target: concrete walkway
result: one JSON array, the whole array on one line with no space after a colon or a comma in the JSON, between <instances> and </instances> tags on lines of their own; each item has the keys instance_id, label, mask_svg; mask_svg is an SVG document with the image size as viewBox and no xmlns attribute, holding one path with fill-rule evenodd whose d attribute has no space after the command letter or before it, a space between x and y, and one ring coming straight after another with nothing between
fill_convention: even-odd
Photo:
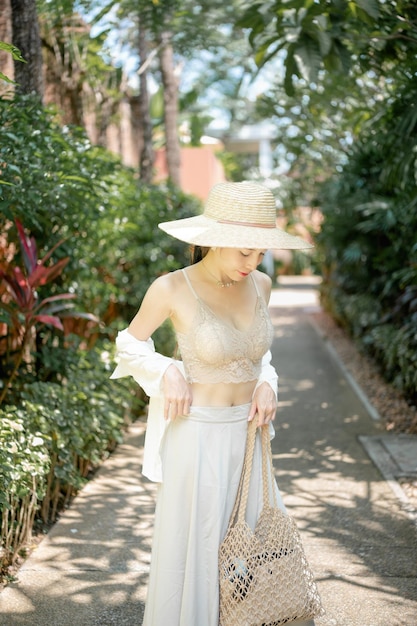
<instances>
[{"instance_id":1,"label":"concrete walkway","mask_svg":"<svg viewBox=\"0 0 417 626\"><path fill-rule=\"evenodd\" d=\"M376 420L371 417L369 407L311 322L308 312L317 307L317 296L312 284L293 282L274 291L271 303L271 311L276 331L272 357L280 375L280 406L275 424L277 435L273 443L274 462L278 480L287 507L298 523L309 559L315 573L326 611L324 616L316 620L316 626L417 626L417 544L415 515L395 479L396 468L416 468L417 450L416 438L407 439L406 445L384 433ZM44 626L141 626L148 573L155 489L140 473L144 423L138 422L132 426L125 442L103 466L19 571L18 580L0 592L0 624L6 626L25 624ZM109 384L117 391L117 381Z\"/></svg>"}]
</instances>

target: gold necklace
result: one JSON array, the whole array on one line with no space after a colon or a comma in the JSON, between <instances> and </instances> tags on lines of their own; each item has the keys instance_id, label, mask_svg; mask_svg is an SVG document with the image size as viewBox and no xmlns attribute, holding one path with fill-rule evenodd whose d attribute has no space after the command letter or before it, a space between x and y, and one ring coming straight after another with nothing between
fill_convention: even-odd
<instances>
[{"instance_id":1,"label":"gold necklace","mask_svg":"<svg viewBox=\"0 0 417 626\"><path fill-rule=\"evenodd\" d=\"M233 280L229 282L223 282L215 277L206 266L203 260L202 264L205 269L210 276L215 279L216 283L216 285L222 288L227 288L233 286L238 282Z\"/></svg>"}]
</instances>

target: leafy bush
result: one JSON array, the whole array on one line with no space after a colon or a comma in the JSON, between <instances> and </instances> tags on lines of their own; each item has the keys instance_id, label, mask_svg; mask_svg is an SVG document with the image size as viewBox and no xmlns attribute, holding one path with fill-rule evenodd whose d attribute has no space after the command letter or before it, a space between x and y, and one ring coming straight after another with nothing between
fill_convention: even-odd
<instances>
[{"instance_id":1,"label":"leafy bush","mask_svg":"<svg viewBox=\"0 0 417 626\"><path fill-rule=\"evenodd\" d=\"M16 96L13 102L0 97L0 227L4 236L0 240L3 257L0 293L5 307L0 317L0 355L8 378L16 360L23 314L13 305L22 301L6 291L6 283L18 290L14 268L30 262L30 272L20 271L19 278L26 276L27 295L32 298L36 315L57 313L55 298L65 293L77 298L77 308L89 312L83 318L71 319L62 315L52 330L36 317L36 333L30 332L30 359L25 357L16 376L9 378L8 406L0 414L1 451L0 462L2 498L0 504L2 524L1 547L6 563L11 562L30 528L37 509L44 522L54 521L59 511L84 483L90 473L122 437L125 424L139 414L145 399L129 379L119 381L111 394L109 376L113 366L113 339L117 330L127 325L138 309L147 287L159 274L179 268L187 262L187 245L169 237L156 227L159 222L192 215L199 211L199 201L170 185L142 185L134 171L123 166L118 158L101 148L92 146L81 129L59 127L52 111L43 109L37 100ZM39 274L39 258L49 258L52 252L58 268L66 270L57 274L49 284L31 284L31 273ZM171 355L175 345L172 329L167 322L155 336L157 349ZM16 220L20 220L29 233L20 248ZM13 468L9 451L23 455ZM38 255L27 255L35 238ZM89 314L95 315L101 322L93 328ZM51 310L35 309L43 301ZM23 532L19 520L25 522Z\"/></svg>"},{"instance_id":2,"label":"leafy bush","mask_svg":"<svg viewBox=\"0 0 417 626\"><path fill-rule=\"evenodd\" d=\"M148 286L159 275L180 268L188 262L188 245L167 235L156 226L160 222L190 216L198 212L200 205L198 200L185 194L173 186L138 185L136 179L127 180L122 188L114 187L114 201L111 207L96 226L98 241L93 238L85 251L86 258L96 258L96 269L89 268L95 278L93 296L97 295L99 302L103 294L98 292L100 285L105 285L107 290L107 311L101 310L102 318L110 324L116 318L125 322L130 321L136 312ZM101 254L97 257L93 246L98 246ZM77 280L82 284L82 270Z\"/></svg>"},{"instance_id":3,"label":"leafy bush","mask_svg":"<svg viewBox=\"0 0 417 626\"><path fill-rule=\"evenodd\" d=\"M42 517L44 522L54 521L58 510L67 504L72 495L82 487L91 469L98 465L109 450L113 449L115 444L122 440L124 428L132 417L132 406L134 400L126 380L119 387L116 394L109 394L112 347L108 344L105 349L96 347L89 351L79 351L69 365L65 384L38 382L27 385L22 395L21 409L25 411L27 427L32 431L39 431L46 435L46 442L51 461L51 475L48 480L48 491L42 503ZM139 399L135 404L139 407Z\"/></svg>"},{"instance_id":4,"label":"leafy bush","mask_svg":"<svg viewBox=\"0 0 417 626\"><path fill-rule=\"evenodd\" d=\"M35 516L38 506L38 502L45 496L47 477L50 466L50 459L48 454L44 435L38 431L28 431L26 427L26 419L25 410L0 410L0 510L1 528L0 559L0 573L15 560L21 548L30 540Z\"/></svg>"},{"instance_id":5,"label":"leafy bush","mask_svg":"<svg viewBox=\"0 0 417 626\"><path fill-rule=\"evenodd\" d=\"M43 344L39 327L45 325L64 332L62 318L76 319L83 318L96 323L98 320L88 313L76 313L67 302L76 298L74 293L61 293L43 298L39 297L39 292L44 290L45 286L58 278L69 259L65 258L55 263L47 263L58 244L52 248L44 258L38 259L35 239L27 235L20 221L15 219L24 263L24 267L17 266L10 260L2 267L0 263L0 279L6 287L0 306L1 319L7 331L0 344L0 373L2 373L3 387L0 391L0 405L4 400L17 375L22 362L26 360L26 366L30 368L31 355L35 345L40 350ZM36 376L36 363L31 374Z\"/></svg>"},{"instance_id":6,"label":"leafy bush","mask_svg":"<svg viewBox=\"0 0 417 626\"><path fill-rule=\"evenodd\" d=\"M12 102L7 98L0 98L0 136L1 186L2 196L0 204L2 228L8 221L13 222L16 217L22 221L39 243L40 251L61 239L67 239L61 253L63 257L78 248L99 216L102 209L99 200L106 194L106 176L111 175L118 159L101 148L94 148L82 129L62 127L55 121L52 109L47 110L42 107L37 99L29 96L16 96ZM78 261L78 255L69 254Z\"/></svg>"},{"instance_id":7,"label":"leafy bush","mask_svg":"<svg viewBox=\"0 0 417 626\"><path fill-rule=\"evenodd\" d=\"M113 345L106 341L100 349L96 347L90 351L80 351L72 357L65 384L38 382L26 385L19 406L8 406L0 412L0 472L1 564L3 569L15 559L20 548L29 540L35 516L38 512L44 523L54 522L60 510L67 505L71 498L84 484L89 474L122 439L124 429L132 417L132 405L137 415L143 403L132 395L132 387L127 380L118 381L117 393L109 393Z\"/></svg>"},{"instance_id":8,"label":"leafy bush","mask_svg":"<svg viewBox=\"0 0 417 626\"><path fill-rule=\"evenodd\" d=\"M417 117L415 113L415 98L417 91L417 78L413 77L396 95L384 116L365 127L360 138L350 152L348 161L342 173L323 184L319 198L324 216L321 233L316 238L323 261L323 303L340 323L344 325L370 354L376 359L387 379L401 389L411 402L417 402L416 381L416 343L415 330L417 323L417 198Z\"/></svg>"},{"instance_id":9,"label":"leafy bush","mask_svg":"<svg viewBox=\"0 0 417 626\"><path fill-rule=\"evenodd\" d=\"M139 306L146 287L160 274L185 265L188 246L171 238L157 228L158 222L193 215L200 210L199 202L171 185L143 185L133 170L122 165L119 158L100 147L92 146L82 129L59 126L51 110L44 110L36 99L23 96L14 98L13 105L7 98L0 98L0 229L6 232L17 217L37 240L40 257L60 240L64 240L56 254L57 258L70 257L63 279L68 290L77 294L78 307L99 317L107 326L117 319L130 320ZM9 233L9 239L13 242L13 233Z\"/></svg>"}]
</instances>

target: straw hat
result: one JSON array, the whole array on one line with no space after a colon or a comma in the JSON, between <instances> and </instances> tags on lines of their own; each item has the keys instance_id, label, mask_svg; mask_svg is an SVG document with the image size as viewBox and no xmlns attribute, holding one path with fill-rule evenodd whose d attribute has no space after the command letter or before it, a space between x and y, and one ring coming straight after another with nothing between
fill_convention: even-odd
<instances>
[{"instance_id":1,"label":"straw hat","mask_svg":"<svg viewBox=\"0 0 417 626\"><path fill-rule=\"evenodd\" d=\"M276 206L274 196L268 188L258 183L246 182L231 183L225 182L216 185L211 189L202 215L162 223L158 225L163 231L182 241L204 247L216 247L262 249L311 249L312 245L300 238L289 234L276 226Z\"/></svg>"}]
</instances>

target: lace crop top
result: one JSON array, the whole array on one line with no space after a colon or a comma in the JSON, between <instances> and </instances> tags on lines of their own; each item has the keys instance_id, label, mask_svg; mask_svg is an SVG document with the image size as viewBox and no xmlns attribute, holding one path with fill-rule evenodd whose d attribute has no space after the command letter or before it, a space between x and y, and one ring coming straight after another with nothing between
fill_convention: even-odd
<instances>
[{"instance_id":1,"label":"lace crop top","mask_svg":"<svg viewBox=\"0 0 417 626\"><path fill-rule=\"evenodd\" d=\"M273 337L273 328L265 301L259 292L255 279L251 276L257 294L257 298L254 317L252 323L248 329L244 331L239 330L232 325L220 320L208 306L198 296L193 288L184 268L183 273L187 283L197 301L197 311L191 329L186 333L177 332L177 339L188 382L207 383L233 383L248 382L257 379L260 373L262 356L270 349Z\"/></svg>"}]
</instances>

